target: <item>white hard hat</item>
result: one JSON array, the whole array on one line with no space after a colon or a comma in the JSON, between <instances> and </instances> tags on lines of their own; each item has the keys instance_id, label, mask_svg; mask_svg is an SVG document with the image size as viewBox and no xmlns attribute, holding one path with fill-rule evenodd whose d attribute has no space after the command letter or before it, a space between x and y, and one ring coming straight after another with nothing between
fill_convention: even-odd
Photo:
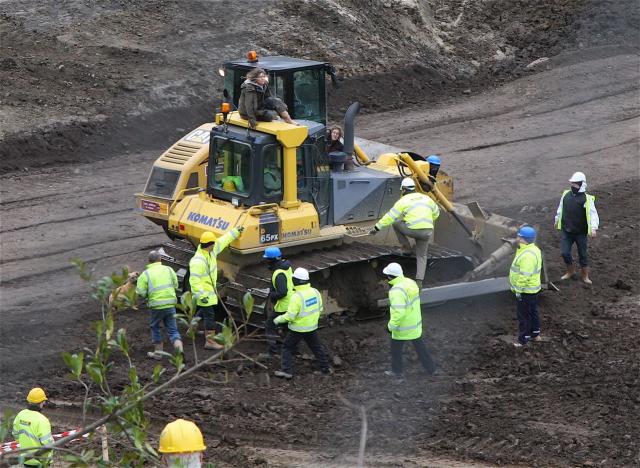
<instances>
[{"instance_id":1,"label":"white hard hat","mask_svg":"<svg viewBox=\"0 0 640 468\"><path fill-rule=\"evenodd\" d=\"M584 173L580 172L575 172L571 177L569 180L569 182L586 182L586 177Z\"/></svg>"},{"instance_id":2,"label":"white hard hat","mask_svg":"<svg viewBox=\"0 0 640 468\"><path fill-rule=\"evenodd\" d=\"M309 281L309 272L305 268L301 268L299 267L298 269L297 267L293 273L293 278L304 281Z\"/></svg>"},{"instance_id":3,"label":"white hard hat","mask_svg":"<svg viewBox=\"0 0 640 468\"><path fill-rule=\"evenodd\" d=\"M401 188L411 188L415 189L415 183L413 179L409 177L407 177L403 179L401 183Z\"/></svg>"},{"instance_id":4,"label":"white hard hat","mask_svg":"<svg viewBox=\"0 0 640 468\"><path fill-rule=\"evenodd\" d=\"M403 272L402 268L399 264L394 262L395 263L391 263L384 268L383 273L386 275L398 277L399 276L403 276Z\"/></svg>"}]
</instances>

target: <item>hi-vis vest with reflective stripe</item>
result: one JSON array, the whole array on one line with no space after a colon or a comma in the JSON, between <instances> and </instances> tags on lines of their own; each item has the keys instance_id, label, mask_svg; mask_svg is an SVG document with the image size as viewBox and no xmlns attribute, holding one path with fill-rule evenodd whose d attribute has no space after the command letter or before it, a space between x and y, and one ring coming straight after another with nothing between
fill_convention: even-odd
<instances>
[{"instance_id":1,"label":"hi-vis vest with reflective stripe","mask_svg":"<svg viewBox=\"0 0 640 468\"><path fill-rule=\"evenodd\" d=\"M14 420L13 427L13 436L16 437L20 445L20 449L39 447L53 443L53 439L49 420L40 412L24 409L17 414ZM53 455L53 451L48 451L40 454L33 458L30 458L30 451L24 454L27 465L46 466L50 463Z\"/></svg>"},{"instance_id":2,"label":"hi-vis vest with reflective stripe","mask_svg":"<svg viewBox=\"0 0 640 468\"><path fill-rule=\"evenodd\" d=\"M136 290L137 294L143 297L147 297L148 307L154 309L162 309L175 307L177 300L175 291L178 286L177 277L175 272L171 267L163 265L159 262L148 265L146 270L138 278Z\"/></svg>"},{"instance_id":3,"label":"hi-vis vest with reflective stripe","mask_svg":"<svg viewBox=\"0 0 640 468\"><path fill-rule=\"evenodd\" d=\"M585 193L586 198L586 202L584 206L586 214L587 228L587 234L592 234L592 225L591 214L595 200L595 196L591 195ZM557 221L556 226L558 230L562 230L562 223L563 211L564 199L566 195L571 191L566 189L562 194L560 205L560 210Z\"/></svg>"},{"instance_id":4,"label":"hi-vis vest with reflective stripe","mask_svg":"<svg viewBox=\"0 0 640 468\"><path fill-rule=\"evenodd\" d=\"M275 289L276 285L276 278L279 274L283 274L286 276L287 284L287 295L277 301L274 307L274 311L279 313L283 313L287 311L289 306L290 300L294 292L294 287L292 278L293 272L291 267L286 270L282 269L275 270L272 276L272 283Z\"/></svg>"},{"instance_id":5,"label":"hi-vis vest with reflective stripe","mask_svg":"<svg viewBox=\"0 0 640 468\"><path fill-rule=\"evenodd\" d=\"M513 261L510 270L509 278L511 286L511 290L516 293L522 293L531 294L536 293L541 290L541 282L540 277L542 266L542 256L539 248L535 244L531 244L521 245L517 250Z\"/></svg>"},{"instance_id":6,"label":"hi-vis vest with reflective stripe","mask_svg":"<svg viewBox=\"0 0 640 468\"><path fill-rule=\"evenodd\" d=\"M214 305L218 303L218 299L216 294L217 272L217 256L234 240L238 238L240 233L235 228L217 239L211 252L209 253L202 249L199 245L195 255L191 259L189 265L189 281L191 290L193 295L197 300L197 304L201 306ZM201 300L208 298L206 303Z\"/></svg>"},{"instance_id":7,"label":"hi-vis vest with reflective stripe","mask_svg":"<svg viewBox=\"0 0 640 468\"><path fill-rule=\"evenodd\" d=\"M405 195L398 200L391 209L380 220L376 225L380 229L387 227L402 218L409 229L433 229L435 220L439 217L439 209L435 201L427 195L418 192Z\"/></svg>"},{"instance_id":8,"label":"hi-vis vest with reflective stripe","mask_svg":"<svg viewBox=\"0 0 640 468\"><path fill-rule=\"evenodd\" d=\"M397 340L413 340L421 337L422 333L422 319L420 305L419 289L416 283L412 279L401 276L390 281L391 288L389 292L390 310L390 319L388 323L388 328L392 334L392 339Z\"/></svg>"},{"instance_id":9,"label":"hi-vis vest with reflective stripe","mask_svg":"<svg viewBox=\"0 0 640 468\"><path fill-rule=\"evenodd\" d=\"M288 327L290 330L300 332L310 332L317 329L320 315L322 311L322 299L319 291L307 284L295 286L295 290L291 298L287 312L283 317L285 321L289 322Z\"/></svg>"}]
</instances>

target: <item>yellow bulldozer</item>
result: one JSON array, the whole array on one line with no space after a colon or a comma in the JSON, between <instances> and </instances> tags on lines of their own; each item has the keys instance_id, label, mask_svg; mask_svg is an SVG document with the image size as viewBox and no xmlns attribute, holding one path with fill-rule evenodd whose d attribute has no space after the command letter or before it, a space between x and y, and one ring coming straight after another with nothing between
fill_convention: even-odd
<instances>
[{"instance_id":1,"label":"yellow bulldozer","mask_svg":"<svg viewBox=\"0 0 640 468\"><path fill-rule=\"evenodd\" d=\"M220 281L219 292L227 306L240 308L241 298L248 291L259 294L270 286L271 275L261 258L266 247L278 246L293 265L309 269L312 284L323 292L327 313L371 311L383 305L386 292L381 271L389 261L401 262L409 277L415 272L415 258L402 254L393 230L386 230L374 237L366 234L399 198L401 178L413 177L418 190L428 193L444 211L436 222L421 302L431 303L508 290L507 274L516 232L521 223L483 210L477 203L462 205L454 203L453 179L444 171L430 166L425 157L409 152L387 151L370 158L367 147L381 147L361 140L355 145L355 120L360 105L354 102L345 115L344 153L326 153L326 73L333 75L333 68L326 63L280 56L259 58L253 57L226 62L223 69L226 99L225 112L216 114L214 122L204 124L185 135L155 161L143 193L136 194L136 204L142 215L162 227L171 240L164 245L164 262L176 268L187 289L188 263L204 230L220 235L234 227L245 226L242 235L219 257ZM285 101L298 126L281 121L259 122L254 129L231 108L238 103L240 85L246 72L257 65L268 72L273 93Z\"/></svg>"}]
</instances>

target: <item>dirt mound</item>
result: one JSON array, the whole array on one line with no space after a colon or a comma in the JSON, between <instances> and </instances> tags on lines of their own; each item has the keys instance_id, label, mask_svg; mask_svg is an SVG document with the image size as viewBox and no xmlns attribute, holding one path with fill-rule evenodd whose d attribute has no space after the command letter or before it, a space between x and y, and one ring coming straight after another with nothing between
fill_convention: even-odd
<instances>
[{"instance_id":1,"label":"dirt mound","mask_svg":"<svg viewBox=\"0 0 640 468\"><path fill-rule=\"evenodd\" d=\"M330 91L330 116L339 121L349 102L362 101L365 112L430 103L448 96L477 91L535 70L525 66L539 57L556 54L564 47L591 45L590 34L600 43L630 41L637 29L632 1L609 2L604 6L594 0L494 1L448 0L433 6L418 0L351 0L339 3L327 0L300 2L288 0L220 2L223 15L195 15L176 0L130 2L124 1L94 2L75 0L62 4L48 0L41 2L3 2L0 20L0 40L4 45L0 60L0 123L0 155L2 172L31 167L107 157L121 150L168 146L183 131L208 120L223 86L216 70L225 59L241 56L252 47L265 54L286 54L334 62L343 78L342 87Z\"/></svg>"}]
</instances>

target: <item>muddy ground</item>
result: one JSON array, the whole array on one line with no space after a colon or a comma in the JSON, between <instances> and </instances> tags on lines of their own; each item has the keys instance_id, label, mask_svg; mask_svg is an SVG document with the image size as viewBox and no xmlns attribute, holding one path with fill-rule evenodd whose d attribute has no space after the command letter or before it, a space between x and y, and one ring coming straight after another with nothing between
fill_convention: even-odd
<instances>
[{"instance_id":1,"label":"muddy ground","mask_svg":"<svg viewBox=\"0 0 640 468\"><path fill-rule=\"evenodd\" d=\"M199 422L209 446L207 457L225 466L349 466L355 463L360 420L337 397L369 405L368 466L631 466L640 464L638 366L640 203L637 10L631 2L590 1L530 2L434 2L431 11L400 7L413 2L382 2L385 14L367 15L375 2L343 1L355 19L327 11L327 2L213 2L228 7L227 22L217 14L192 16L185 28L183 2L84 2L76 0L60 3L34 2L3 2L2 35L1 157L0 403L19 406L26 388L42 384L56 400L74 403L49 410L56 429L77 423L81 390L65 380L59 352L80 349L93 341L90 325L100 314L68 260L73 256L86 260L99 277L125 264L141 269L147 251L166 240L162 231L133 212L133 193L141 189L158 149L208 116L217 82L212 72L222 59L238 55L250 46L335 61L346 77L331 99L336 110L357 97L373 112L410 104L409 109L360 116L356 134L422 153L438 152L455 180L456 197L463 202L475 200L493 211L543 226L541 242L552 279L561 276L557 234L550 228L558 197L574 170L586 171L603 221L599 237L591 242L594 288L585 290L578 282L559 283L560 293L544 293L541 304L544 342L518 353L508 345L516 326L513 299L507 294L455 303L425 310L426 338L442 370L433 378L422 377L413 360L406 385L396 386L381 376L388 365L388 344L383 321L358 322L321 330L321 337L341 362L332 378L313 375L311 361L297 361L300 376L291 383L277 381L250 365L228 365L228 384L213 384L202 379L220 380L226 372L216 367L172 390L149 408L155 436L169 417L185 417ZM149 345L144 312L125 312L117 320L133 338L134 361L144 371L151 367L144 357ZM314 50L304 52L300 37L281 29L298 17L315 36ZM405 42L378 31L393 30L402 19L405 31L420 31ZM340 32L334 45L324 43L329 22ZM552 56L541 68L525 69L531 59ZM411 66L400 73L388 72L410 56ZM371 31L371 49L362 46L364 31ZM508 58L496 60L493 41ZM274 45L268 25L284 40ZM192 2L190 7L211 8L210 4ZM259 342L245 349L257 355ZM421 56L409 54L418 44Z\"/></svg>"}]
</instances>

